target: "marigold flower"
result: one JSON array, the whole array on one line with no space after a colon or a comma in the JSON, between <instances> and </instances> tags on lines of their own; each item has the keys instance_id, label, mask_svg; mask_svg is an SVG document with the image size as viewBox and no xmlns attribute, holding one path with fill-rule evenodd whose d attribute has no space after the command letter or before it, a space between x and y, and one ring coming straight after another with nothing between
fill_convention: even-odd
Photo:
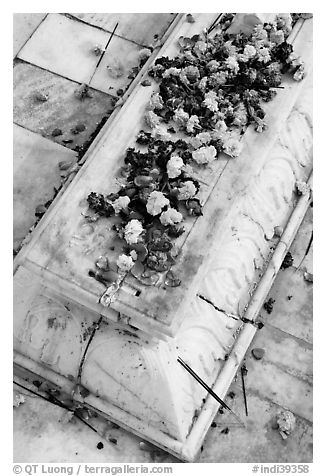
<instances>
[{"instance_id":1,"label":"marigold flower","mask_svg":"<svg viewBox=\"0 0 326 476\"><path fill-rule=\"evenodd\" d=\"M171 156L167 163L167 173L169 178L174 178L178 177L181 173L181 170L184 165L182 158L176 155L177 156Z\"/></svg>"},{"instance_id":2,"label":"marigold flower","mask_svg":"<svg viewBox=\"0 0 326 476\"><path fill-rule=\"evenodd\" d=\"M183 215L179 212L173 208L168 208L168 210L162 213L160 217L160 219L161 223L165 226L170 225L174 225L181 222L183 219Z\"/></svg>"},{"instance_id":3,"label":"marigold flower","mask_svg":"<svg viewBox=\"0 0 326 476\"><path fill-rule=\"evenodd\" d=\"M195 162L200 165L202 164L206 164L212 162L216 157L216 150L214 146L209 146L205 147L202 147L192 152L192 157Z\"/></svg>"},{"instance_id":4,"label":"marigold flower","mask_svg":"<svg viewBox=\"0 0 326 476\"><path fill-rule=\"evenodd\" d=\"M141 234L144 231L142 225L140 221L136 219L132 219L132 220L128 222L125 228L124 233L124 237L127 243L129 244L133 244L138 242Z\"/></svg>"},{"instance_id":5,"label":"marigold flower","mask_svg":"<svg viewBox=\"0 0 326 476\"><path fill-rule=\"evenodd\" d=\"M170 204L169 200L165 197L163 193L158 191L154 191L150 193L146 206L147 212L152 215L155 216L161 213L162 209Z\"/></svg>"}]
</instances>

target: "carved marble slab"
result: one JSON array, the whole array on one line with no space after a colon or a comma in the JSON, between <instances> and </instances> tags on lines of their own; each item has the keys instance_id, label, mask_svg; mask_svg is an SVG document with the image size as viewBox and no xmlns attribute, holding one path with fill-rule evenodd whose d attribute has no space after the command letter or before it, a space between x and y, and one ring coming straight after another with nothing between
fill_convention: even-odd
<instances>
[{"instance_id":1,"label":"carved marble slab","mask_svg":"<svg viewBox=\"0 0 326 476\"><path fill-rule=\"evenodd\" d=\"M15 362L17 367L25 368L51 382L83 404L92 408L128 429L187 461L193 461L219 406L176 361L179 355L223 398L243 357L255 330L253 325L245 326L237 317L242 316L280 238L274 236L274 226L285 226L298 200L295 190L296 180L307 181L312 168L311 74L301 83L285 81L285 88L269 106L267 118L269 129L261 136L249 129L246 134L243 154L237 160L221 161L216 183L210 183L203 217L191 228L180 254L180 273L185 266L183 291L167 295L162 288L154 301L154 291L137 300L131 289L141 289L131 279L117 302L119 306L105 310L90 295L96 296L102 289L99 284L87 281L84 274L92 258L92 246L105 246L104 227L95 234L85 227L79 214L72 214L75 204L81 207L86 188L104 172L108 146L105 140L99 143L93 158L86 167L87 173L78 177L64 196L64 206L57 207L39 229L32 244L24 255L15 277ZM306 20L296 32L295 42L309 69L311 54L311 20ZM105 317L91 340L84 360L85 343L83 336L100 316ZM88 391L83 395L73 393L77 382ZM125 133L112 126L121 141ZM142 89L131 100L148 93ZM199 245L204 242L208 244L204 251ZM166 314L156 311L169 310Z\"/></svg>"},{"instance_id":2,"label":"carved marble slab","mask_svg":"<svg viewBox=\"0 0 326 476\"><path fill-rule=\"evenodd\" d=\"M196 171L202 183L203 216L194 220L189 218L185 222L186 232L176 242L178 253L177 262L174 269L183 284L178 288L168 288L163 285L144 287L135 278L129 277L116 296L111 308L127 316L131 324L146 331L150 329L164 335L174 335L186 315L190 299L202 284L215 260L218 248L223 249L223 257L231 242L225 233L234 234L238 220L246 220L246 234L252 237L253 243L233 237L232 241L238 241L238 250L258 246L259 252L254 267L261 268L268 255L267 241L272 237L274 226L284 223L292 205L295 180L307 178L309 166L303 167L310 159L295 156L295 151L289 153L280 143L280 134L285 134L283 141L291 141L291 134L280 132L286 127L301 128L305 137L303 147L304 153L309 153L310 124L297 113L290 113L308 79L309 75L299 83L290 78L284 78L284 86L275 99L266 105L268 130L261 134L256 133L250 126L243 137L243 153L236 159L229 159L224 154L209 167ZM118 186L116 179L126 147L134 145L137 132L143 127L142 119L152 88L135 89L106 135L60 201L44 221L25 255L24 265L32 269L65 296L82 303L91 310L95 310L99 299L104 291L103 286L87 275L99 255L105 255L114 262L122 251L121 244L115 237L111 220L102 219L93 225L85 223L84 215L87 210L86 197L91 190L107 192L116 190ZM308 19L293 37L295 51L306 61L308 70L312 50L310 41L311 27ZM180 34L209 23L213 18L199 16L198 24L181 23L173 38ZM175 47L174 41L168 42L162 54L173 54ZM248 272L245 277L248 285L254 280L255 272ZM102 313L110 319L111 311L103 307ZM223 285L227 285L232 277L227 275ZM236 278L234 285L239 289L240 283ZM258 220L264 220L258 226L253 223ZM267 191L263 190L268 181Z\"/></svg>"}]
</instances>

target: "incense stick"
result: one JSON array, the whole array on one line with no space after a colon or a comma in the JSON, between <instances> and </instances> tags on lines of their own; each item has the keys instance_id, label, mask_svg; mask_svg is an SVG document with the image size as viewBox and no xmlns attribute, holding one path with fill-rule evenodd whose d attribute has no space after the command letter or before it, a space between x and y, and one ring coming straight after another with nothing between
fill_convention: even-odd
<instances>
[{"instance_id":1,"label":"incense stick","mask_svg":"<svg viewBox=\"0 0 326 476\"><path fill-rule=\"evenodd\" d=\"M118 26L118 22L117 22L109 38L104 50L103 50L97 63L94 71L90 79L88 84L90 84L94 76L101 61L111 41L116 30Z\"/></svg>"},{"instance_id":2,"label":"incense stick","mask_svg":"<svg viewBox=\"0 0 326 476\"><path fill-rule=\"evenodd\" d=\"M219 402L222 407L226 409L231 413L233 414L233 415L241 425L245 427L245 424L241 420L225 402L207 385L191 368L191 367L187 364L179 357L178 356L178 361L192 376L200 385L204 387L207 392L217 401Z\"/></svg>"}]
</instances>

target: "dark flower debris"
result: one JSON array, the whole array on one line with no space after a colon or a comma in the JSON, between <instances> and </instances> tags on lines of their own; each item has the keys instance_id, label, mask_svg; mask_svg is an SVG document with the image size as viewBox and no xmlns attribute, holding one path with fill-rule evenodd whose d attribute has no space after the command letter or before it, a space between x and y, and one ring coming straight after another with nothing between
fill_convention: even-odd
<instances>
[{"instance_id":1,"label":"dark flower debris","mask_svg":"<svg viewBox=\"0 0 326 476\"><path fill-rule=\"evenodd\" d=\"M275 303L275 299L271 298L269 298L268 301L265 302L263 306L267 313L270 314L273 310L273 304Z\"/></svg>"}]
</instances>

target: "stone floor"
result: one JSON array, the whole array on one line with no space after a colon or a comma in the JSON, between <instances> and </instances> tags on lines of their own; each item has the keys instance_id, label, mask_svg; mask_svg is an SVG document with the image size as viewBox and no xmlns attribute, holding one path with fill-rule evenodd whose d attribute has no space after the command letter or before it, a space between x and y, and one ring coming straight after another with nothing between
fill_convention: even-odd
<instances>
[{"instance_id":1,"label":"stone floor","mask_svg":"<svg viewBox=\"0 0 326 476\"><path fill-rule=\"evenodd\" d=\"M14 247L18 247L25 234L33 223L35 206L50 199L49 190L60 182L58 161L75 159L79 147L90 138L103 117L109 115L116 89L126 87L126 76L119 86L101 73L94 83L93 97L87 103L78 101L72 93L78 84L89 79L94 69L94 58L89 52L93 44L94 33L99 44L107 39L118 21L115 51L119 52L120 45L128 43L128 48L120 50L127 56L131 50L136 58L136 51L152 42L154 34L162 35L171 20L171 14L141 16L138 27L135 18L112 14L112 18L104 18L103 14L23 14L15 19L14 103L15 139L14 193L15 213ZM248 412L246 418L240 375L232 384L227 402L246 423L246 428L241 428L230 414L218 414L205 440L198 462L312 462L312 284L304 279L304 270L312 272L312 247L301 264L311 236L313 211L310 207L291 248L294 261L292 267L280 271L268 297L275 300L271 314L261 309L261 319L265 325L258 331L246 357L247 374L245 378ZM149 445L142 447L139 438L98 417L87 420L94 431L68 412L29 393L14 385L14 394L23 394L25 402L14 409L14 462L21 462L165 462L178 462L175 458ZM285 441L274 427L276 413L283 409L291 410L296 418L296 426L292 435ZM61 34L71 49L64 59L61 51L55 51L53 38ZM265 349L263 360L255 360L250 350L257 347ZM50 94L47 102L34 101L37 91ZM78 136L70 131L80 122L87 126ZM52 136L54 128L61 128L63 135ZM29 208L25 209L24 196L29 196ZM103 443L103 449L96 448L99 442ZM75 61L67 61L70 53ZM34 187L36 176L39 187ZM145 19L147 31L143 28Z\"/></svg>"}]
</instances>

